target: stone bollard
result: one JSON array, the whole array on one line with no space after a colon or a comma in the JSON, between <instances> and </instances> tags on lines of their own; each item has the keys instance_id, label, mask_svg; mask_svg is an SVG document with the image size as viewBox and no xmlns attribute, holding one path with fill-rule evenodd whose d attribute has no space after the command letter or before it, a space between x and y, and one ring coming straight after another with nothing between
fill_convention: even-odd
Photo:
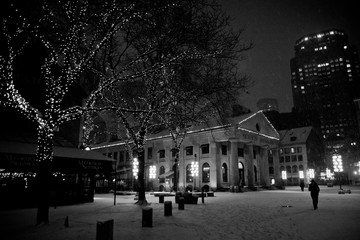
<instances>
[{"instance_id":1,"label":"stone bollard","mask_svg":"<svg viewBox=\"0 0 360 240\"><path fill-rule=\"evenodd\" d=\"M96 240L113 240L113 230L114 220L112 219L107 221L101 222L98 221L97 223Z\"/></svg>"},{"instance_id":2,"label":"stone bollard","mask_svg":"<svg viewBox=\"0 0 360 240\"><path fill-rule=\"evenodd\" d=\"M152 227L152 223L153 209L150 207L144 207L142 210L142 227Z\"/></svg>"},{"instance_id":3,"label":"stone bollard","mask_svg":"<svg viewBox=\"0 0 360 240\"><path fill-rule=\"evenodd\" d=\"M165 201L164 206L164 216L172 216L172 201Z\"/></svg>"},{"instance_id":4,"label":"stone bollard","mask_svg":"<svg viewBox=\"0 0 360 240\"><path fill-rule=\"evenodd\" d=\"M185 202L185 201L184 197L180 197L178 200L178 209L180 210L184 210Z\"/></svg>"},{"instance_id":5,"label":"stone bollard","mask_svg":"<svg viewBox=\"0 0 360 240\"><path fill-rule=\"evenodd\" d=\"M164 203L164 195L159 195L159 203Z\"/></svg>"}]
</instances>

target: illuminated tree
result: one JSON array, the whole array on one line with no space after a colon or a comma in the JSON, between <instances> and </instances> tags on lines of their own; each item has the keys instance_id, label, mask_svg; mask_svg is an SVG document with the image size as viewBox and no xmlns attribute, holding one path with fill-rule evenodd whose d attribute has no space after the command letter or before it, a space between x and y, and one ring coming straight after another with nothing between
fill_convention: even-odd
<instances>
[{"instance_id":1,"label":"illuminated tree","mask_svg":"<svg viewBox=\"0 0 360 240\"><path fill-rule=\"evenodd\" d=\"M229 19L216 2L210 1L153 1L140 4L142 9L146 9L149 17L146 22L137 18L129 28L125 30L121 36L115 36L111 46L104 51L96 66L111 77L119 73L119 69L124 69L122 65L137 56L142 56L143 61L126 70L130 72L137 72L146 69L157 69L133 82L119 82L98 101L96 107L111 109L110 118L115 116L121 123L119 132L126 132L126 136L122 135L119 137L129 142L138 155L139 165L139 204L146 204L144 174L145 170L144 147L148 135L160 127L169 129L174 138L175 149L179 149L188 124L195 124L226 111L237 98L241 91L248 87L249 79L245 76L241 76L237 71L238 62L242 59L241 54L251 48L251 44L243 44L240 40L241 32L235 32L229 26ZM121 49L131 49L125 57ZM86 120L90 123L87 129L91 129L91 120Z\"/></svg>"},{"instance_id":2,"label":"illuminated tree","mask_svg":"<svg viewBox=\"0 0 360 240\"><path fill-rule=\"evenodd\" d=\"M94 108L94 103L101 97L104 91L112 87L119 81L132 81L151 73L162 66L157 65L150 68L143 68L139 71L127 71L143 61L142 55L137 56L123 64L117 73L109 76L98 71L93 64L110 45L113 37L128 29L132 21L143 19L148 19L148 13L140 9L136 11L136 6L129 1L118 3L114 1L106 2L96 1L76 1L65 0L56 2L44 2L33 11L16 6L7 6L10 12L9 17L2 19L1 44L6 47L1 49L0 64L0 105L14 109L34 122L37 126L38 143L37 154L37 159L39 167L37 174L39 185L37 223L49 222L49 184L51 177L51 168L53 157L53 145L54 131L64 123L80 117L88 111L100 111L104 109ZM44 101L41 107L31 103L25 96L27 92L19 91L17 83L23 79L17 79L16 64L17 59L21 58L25 49L35 47L44 54L41 64L38 82L44 86L38 89L38 94L45 92ZM82 105L67 106L66 100L74 86L80 86L85 87L89 86L89 96Z\"/></svg>"}]
</instances>

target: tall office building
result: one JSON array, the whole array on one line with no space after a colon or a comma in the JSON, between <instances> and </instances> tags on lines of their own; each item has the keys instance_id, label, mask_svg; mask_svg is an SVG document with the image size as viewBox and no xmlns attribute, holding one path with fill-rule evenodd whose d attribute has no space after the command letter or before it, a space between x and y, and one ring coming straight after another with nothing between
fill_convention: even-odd
<instances>
[{"instance_id":1,"label":"tall office building","mask_svg":"<svg viewBox=\"0 0 360 240\"><path fill-rule=\"evenodd\" d=\"M354 99L359 98L360 90L360 74L358 53L355 47L349 44L348 36L343 31L335 29L329 30L304 36L295 42L295 57L290 61L292 80L291 78L294 104L295 109L319 120L320 126L326 149L325 155L327 162L331 162L332 155L337 154L341 154L344 162L344 172L350 172L351 167L354 162L358 161L359 145L359 130Z\"/></svg>"}]
</instances>

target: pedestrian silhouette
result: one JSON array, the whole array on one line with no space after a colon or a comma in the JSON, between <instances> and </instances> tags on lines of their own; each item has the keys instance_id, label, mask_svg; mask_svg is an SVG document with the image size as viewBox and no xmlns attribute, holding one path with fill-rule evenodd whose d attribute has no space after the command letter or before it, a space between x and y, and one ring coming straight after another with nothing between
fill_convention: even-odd
<instances>
[{"instance_id":1,"label":"pedestrian silhouette","mask_svg":"<svg viewBox=\"0 0 360 240\"><path fill-rule=\"evenodd\" d=\"M301 181L300 184L301 191L304 191L304 187L305 187L304 181Z\"/></svg>"},{"instance_id":2,"label":"pedestrian silhouette","mask_svg":"<svg viewBox=\"0 0 360 240\"><path fill-rule=\"evenodd\" d=\"M313 204L314 209L315 211L318 207L318 201L320 189L318 185L315 181L316 180L312 179L309 185L309 188L308 189L310 192Z\"/></svg>"}]
</instances>

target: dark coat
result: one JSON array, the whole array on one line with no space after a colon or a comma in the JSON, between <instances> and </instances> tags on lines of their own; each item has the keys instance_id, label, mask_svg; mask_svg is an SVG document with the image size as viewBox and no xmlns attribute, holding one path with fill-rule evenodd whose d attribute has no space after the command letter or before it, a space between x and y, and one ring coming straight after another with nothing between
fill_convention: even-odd
<instances>
[{"instance_id":1,"label":"dark coat","mask_svg":"<svg viewBox=\"0 0 360 240\"><path fill-rule=\"evenodd\" d=\"M309 185L308 189L311 193L311 195L318 195L320 191L320 189L318 185L315 181L311 181L311 183Z\"/></svg>"}]
</instances>

